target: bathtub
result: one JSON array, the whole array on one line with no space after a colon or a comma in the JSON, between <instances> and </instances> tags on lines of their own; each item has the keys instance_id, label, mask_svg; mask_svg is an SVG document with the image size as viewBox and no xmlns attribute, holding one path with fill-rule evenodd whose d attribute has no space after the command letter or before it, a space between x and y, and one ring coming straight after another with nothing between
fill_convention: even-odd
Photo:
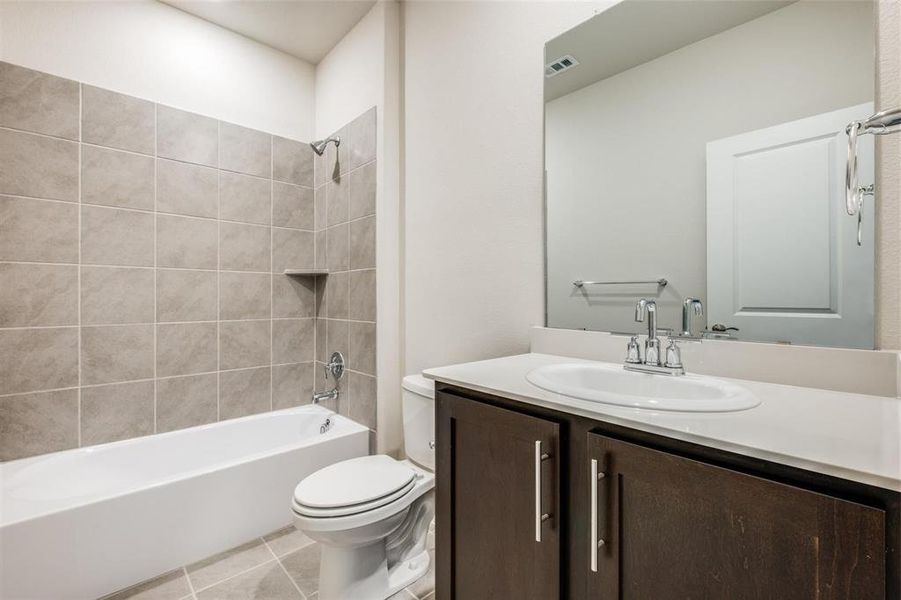
<instances>
[{"instance_id":1,"label":"bathtub","mask_svg":"<svg viewBox=\"0 0 901 600\"><path fill-rule=\"evenodd\" d=\"M337 461L368 454L369 429L318 406L303 406L152 436L50 454L0 464L0 598L6 600L35 599L67 600L99 597L224 550L292 523L291 496L296 483L313 471Z\"/></svg>"}]
</instances>

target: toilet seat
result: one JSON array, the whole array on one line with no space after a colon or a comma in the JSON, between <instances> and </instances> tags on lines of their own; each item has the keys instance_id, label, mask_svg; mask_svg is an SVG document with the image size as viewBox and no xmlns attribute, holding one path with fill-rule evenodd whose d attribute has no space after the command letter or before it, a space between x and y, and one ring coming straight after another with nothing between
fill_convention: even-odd
<instances>
[{"instance_id":1,"label":"toilet seat","mask_svg":"<svg viewBox=\"0 0 901 600\"><path fill-rule=\"evenodd\" d=\"M300 482L295 489L293 505L295 512L306 516L326 518L352 515L381 507L403 496L413 488L416 472L406 464L385 455L372 455L341 461L313 473Z\"/></svg>"},{"instance_id":2,"label":"toilet seat","mask_svg":"<svg viewBox=\"0 0 901 600\"><path fill-rule=\"evenodd\" d=\"M328 508L318 508L312 507L299 503L296 498L293 504L294 511L305 516L319 518L336 517L353 515L375 509L390 503L394 501L408 493L413 489L415 481L411 479L405 486L394 492L380 498L367 502L349 505L344 507Z\"/></svg>"}]
</instances>

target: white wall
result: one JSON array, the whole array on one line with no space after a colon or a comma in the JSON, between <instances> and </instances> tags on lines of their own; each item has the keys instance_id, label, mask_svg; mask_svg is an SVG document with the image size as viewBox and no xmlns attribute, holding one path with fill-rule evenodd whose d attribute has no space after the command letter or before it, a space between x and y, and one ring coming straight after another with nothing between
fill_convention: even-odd
<instances>
[{"instance_id":1,"label":"white wall","mask_svg":"<svg viewBox=\"0 0 901 600\"><path fill-rule=\"evenodd\" d=\"M405 2L405 90L405 339L406 373L414 373L428 367L528 351L528 326L543 323L544 304L542 155L543 105L543 46L546 41L592 15L598 3L561 2Z\"/></svg>"},{"instance_id":2,"label":"white wall","mask_svg":"<svg viewBox=\"0 0 901 600\"><path fill-rule=\"evenodd\" d=\"M318 139L329 135L373 106L377 107L377 317L377 440L379 453L399 454L402 444L401 398L402 354L401 264L402 224L400 174L401 165L400 144L401 115L400 110L400 7L394 0L384 0L377 3L363 18L329 53L316 67L316 130Z\"/></svg>"},{"instance_id":3,"label":"white wall","mask_svg":"<svg viewBox=\"0 0 901 600\"><path fill-rule=\"evenodd\" d=\"M312 65L154 0L140 0L128 2L0 2L0 59L9 62L295 139L308 140L313 138L314 94L314 69Z\"/></svg>"},{"instance_id":4,"label":"white wall","mask_svg":"<svg viewBox=\"0 0 901 600\"><path fill-rule=\"evenodd\" d=\"M625 332L642 330L634 321L635 298L658 293L654 286L586 288L584 293L570 285L575 279L612 280L667 278L670 284L659 292L659 325L672 328L680 326L682 298L695 297L707 302L706 142L872 101L874 74L873 6L866 2L798 2L548 102L546 120L548 211L548 326ZM596 50L603 52L602 40Z\"/></svg>"}]
</instances>

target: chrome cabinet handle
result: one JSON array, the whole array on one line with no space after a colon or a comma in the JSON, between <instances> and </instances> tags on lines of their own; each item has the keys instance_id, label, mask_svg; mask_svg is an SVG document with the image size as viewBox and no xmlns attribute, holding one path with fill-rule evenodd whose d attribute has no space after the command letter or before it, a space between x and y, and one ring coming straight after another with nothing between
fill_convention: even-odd
<instances>
[{"instance_id":1,"label":"chrome cabinet handle","mask_svg":"<svg viewBox=\"0 0 901 600\"><path fill-rule=\"evenodd\" d=\"M590 481L591 510L590 563L590 569L593 573L598 571L598 550L605 544L605 540L598 538L598 480L605 478L605 473L598 471L598 461L592 458L590 467L591 472Z\"/></svg>"},{"instance_id":2,"label":"chrome cabinet handle","mask_svg":"<svg viewBox=\"0 0 901 600\"><path fill-rule=\"evenodd\" d=\"M534 501L535 505L535 541L540 543L542 541L541 534L542 523L550 518L550 513L542 513L541 504L541 463L551 457L546 453L542 453L541 447L542 441L535 441L534 466L535 486L534 484L535 497Z\"/></svg>"}]
</instances>

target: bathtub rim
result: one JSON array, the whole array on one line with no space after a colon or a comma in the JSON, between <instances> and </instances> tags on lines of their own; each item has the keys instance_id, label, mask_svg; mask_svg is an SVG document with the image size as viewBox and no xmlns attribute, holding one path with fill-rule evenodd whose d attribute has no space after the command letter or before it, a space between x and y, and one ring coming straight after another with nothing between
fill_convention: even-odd
<instances>
[{"instance_id":1,"label":"bathtub rim","mask_svg":"<svg viewBox=\"0 0 901 600\"><path fill-rule=\"evenodd\" d=\"M307 438L297 442L275 446L265 451L248 454L237 460L214 462L207 466L178 473L177 475L154 480L148 484L137 487L131 486L113 493L103 494L98 497L74 501L66 506L58 507L20 518L7 521L0 516L0 534L6 528L65 512L82 508L89 505L109 501L209 474L219 470L254 462L293 450L312 445L320 438ZM170 431L88 446L67 449L0 463L0 486L3 485L5 467L24 461L32 461L36 462L63 454L133 444L151 438L161 439L191 431L198 431L222 425L223 423L248 422L282 414L306 413L317 414L324 418L337 418L348 428L322 434L325 440L335 440L356 434L370 432L369 428L345 416L319 405L307 404L194 426Z\"/></svg>"}]
</instances>

